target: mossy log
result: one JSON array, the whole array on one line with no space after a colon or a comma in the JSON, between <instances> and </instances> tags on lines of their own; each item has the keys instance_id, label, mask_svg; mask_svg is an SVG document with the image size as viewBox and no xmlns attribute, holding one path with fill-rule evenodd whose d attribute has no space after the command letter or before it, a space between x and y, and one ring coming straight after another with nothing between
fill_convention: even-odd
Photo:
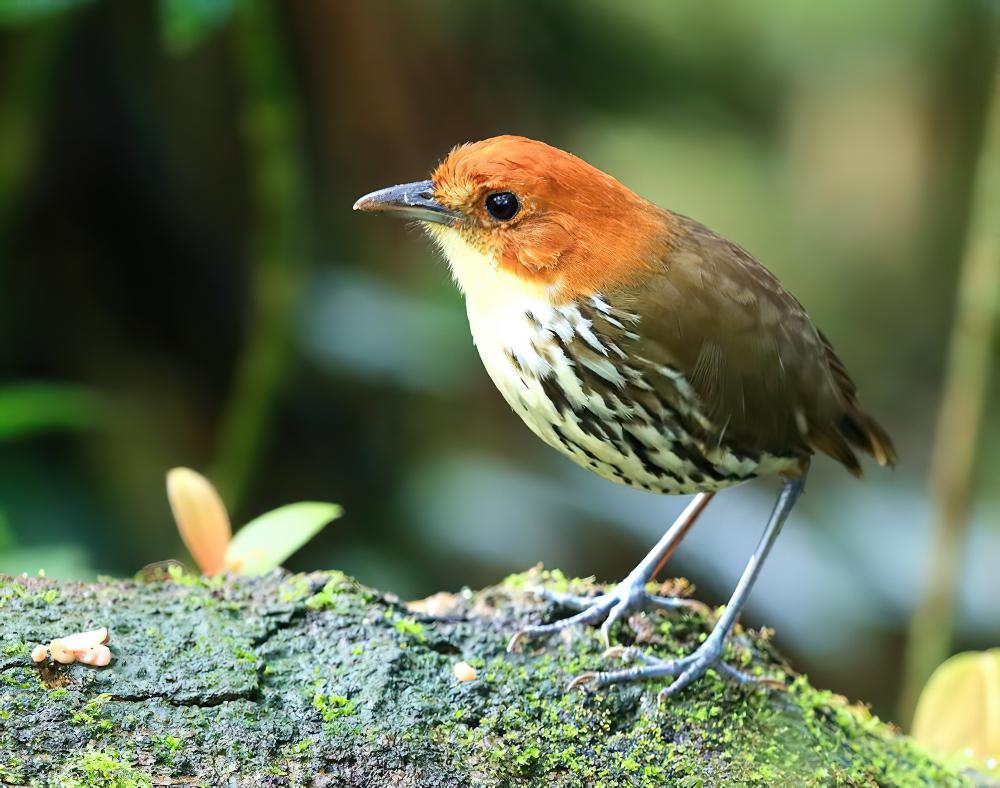
<instances>
[{"instance_id":1,"label":"mossy log","mask_svg":"<svg viewBox=\"0 0 1000 788\"><path fill-rule=\"evenodd\" d=\"M534 570L482 591L443 594L409 605L338 573L280 574L254 580L169 578L155 581L60 582L42 578L0 577L0 778L6 784L158 785L162 784L424 786L501 785L961 785L974 780L930 756L907 737L833 694L816 690L787 666L762 633L739 631L728 658L775 680L755 687L740 687L712 673L660 707L656 685L625 685L598 692L564 692L567 682L580 672L610 666L595 632L580 630L509 656L504 646L519 622L551 618L561 612L528 592L534 583L585 590L583 581L567 581L558 574ZM103 625L111 629L112 664L104 669L32 663L28 653L38 642ZM694 610L635 619L643 647L662 655L683 653L699 642L711 626L708 614ZM459 682L454 669L461 660L473 666L478 678Z\"/></svg>"}]
</instances>

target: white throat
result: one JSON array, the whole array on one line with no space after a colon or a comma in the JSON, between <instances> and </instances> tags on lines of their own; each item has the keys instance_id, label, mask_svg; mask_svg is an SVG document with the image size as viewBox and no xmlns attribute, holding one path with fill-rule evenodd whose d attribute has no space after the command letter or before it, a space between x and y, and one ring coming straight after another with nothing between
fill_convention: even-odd
<instances>
[{"instance_id":1,"label":"white throat","mask_svg":"<svg viewBox=\"0 0 1000 788\"><path fill-rule=\"evenodd\" d=\"M552 336L544 326L552 323L559 310L552 302L550 290L544 286L527 282L503 269L497 262L469 244L453 229L438 225L427 228L448 261L454 279L464 294L472 337L485 367L496 385L516 410L520 410L512 399L523 385L510 362L510 358L515 358L534 374L544 377L552 372L552 361L547 351L552 344Z\"/></svg>"},{"instance_id":2,"label":"white throat","mask_svg":"<svg viewBox=\"0 0 1000 788\"><path fill-rule=\"evenodd\" d=\"M513 308L524 311L534 305L552 306L553 295L558 288L527 282L502 268L496 258L485 254L471 245L454 229L441 225L428 225L427 229L447 260L454 279L465 296L470 317L479 313L506 312Z\"/></svg>"}]
</instances>

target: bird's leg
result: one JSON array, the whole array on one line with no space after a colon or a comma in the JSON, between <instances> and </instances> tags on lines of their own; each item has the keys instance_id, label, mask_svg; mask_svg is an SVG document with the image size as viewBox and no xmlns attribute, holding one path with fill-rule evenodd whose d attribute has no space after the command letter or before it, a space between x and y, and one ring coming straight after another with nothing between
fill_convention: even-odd
<instances>
[{"instance_id":1,"label":"bird's leg","mask_svg":"<svg viewBox=\"0 0 1000 788\"><path fill-rule=\"evenodd\" d=\"M569 689L585 685L604 687L615 683L671 677L677 678L658 694L661 701L680 691L702 675L710 667L741 683L751 682L753 678L722 662L726 639L746 602L763 564L794 504L804 488L805 474L786 480L756 550L750 559L724 612L703 644L692 654L677 659L663 660L643 654L636 649L622 649L619 655L629 659L638 659L642 664L635 667L614 671L585 673L570 682Z\"/></svg>"},{"instance_id":2,"label":"bird's leg","mask_svg":"<svg viewBox=\"0 0 1000 788\"><path fill-rule=\"evenodd\" d=\"M605 643L609 644L611 626L630 612L650 608L673 609L698 604L687 600L659 596L648 593L646 587L669 558L713 496L715 492L703 492L694 498L654 547L631 573L609 592L593 597L584 597L544 591L545 596L563 605L580 609L576 615L550 624L528 626L517 632L508 644L508 651L514 650L523 639L557 632L577 623L600 624Z\"/></svg>"}]
</instances>

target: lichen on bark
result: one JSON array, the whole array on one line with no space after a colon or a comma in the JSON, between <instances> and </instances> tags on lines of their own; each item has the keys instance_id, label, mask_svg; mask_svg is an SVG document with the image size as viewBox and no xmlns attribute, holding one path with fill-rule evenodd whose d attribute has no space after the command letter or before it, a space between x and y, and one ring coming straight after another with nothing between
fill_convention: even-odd
<instances>
[{"instance_id":1,"label":"lichen on bark","mask_svg":"<svg viewBox=\"0 0 1000 788\"><path fill-rule=\"evenodd\" d=\"M591 693L563 691L577 673L609 666L595 632L579 630L508 656L504 646L519 622L552 617L557 611L528 592L535 583L585 592L587 583L534 569L486 590L437 595L415 606L367 588L340 573L272 574L264 578L66 583L39 578L0 578L0 781L13 784L144 785L194 782L209 785L680 785L973 785L973 777L930 756L907 737L833 694L815 689L793 672L761 634L740 630L728 657L776 682L747 689L711 673L662 707L656 703L657 684L627 685ZM34 666L27 655L34 644L99 625L111 628L114 661L106 668ZM637 622L643 647L662 655L686 653L704 637L712 625L706 612L653 613ZM452 671L459 660L474 666L478 679L460 683Z\"/></svg>"}]
</instances>

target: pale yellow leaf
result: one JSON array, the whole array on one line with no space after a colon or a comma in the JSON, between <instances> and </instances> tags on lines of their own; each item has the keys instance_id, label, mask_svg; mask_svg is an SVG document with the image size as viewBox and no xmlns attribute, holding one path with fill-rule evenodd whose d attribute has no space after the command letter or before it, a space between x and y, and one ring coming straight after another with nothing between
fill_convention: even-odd
<instances>
[{"instance_id":1,"label":"pale yellow leaf","mask_svg":"<svg viewBox=\"0 0 1000 788\"><path fill-rule=\"evenodd\" d=\"M229 517L224 504L213 485L203 476L187 468L175 468L167 473L167 489L170 506L183 541L204 575L215 575L223 570L226 550L232 535Z\"/></svg>"},{"instance_id":2,"label":"pale yellow leaf","mask_svg":"<svg viewBox=\"0 0 1000 788\"><path fill-rule=\"evenodd\" d=\"M925 746L943 753L959 753L984 760L1000 758L1000 647L983 652L968 652L951 657L936 669L922 691L915 712L912 735Z\"/></svg>"}]
</instances>

